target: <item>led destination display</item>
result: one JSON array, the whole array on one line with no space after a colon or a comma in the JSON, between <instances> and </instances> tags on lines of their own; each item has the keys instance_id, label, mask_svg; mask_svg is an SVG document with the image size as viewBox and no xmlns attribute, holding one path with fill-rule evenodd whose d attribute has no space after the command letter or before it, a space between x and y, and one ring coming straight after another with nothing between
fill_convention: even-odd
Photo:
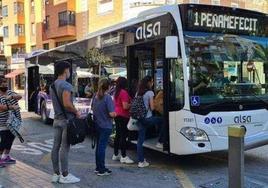
<instances>
[{"instance_id":1,"label":"led destination display","mask_svg":"<svg viewBox=\"0 0 268 188\"><path fill-rule=\"evenodd\" d=\"M232 34L237 34L255 36L268 36L268 24L267 15L262 13L240 9L236 9L228 7L213 6L201 5L196 6L194 5L181 5L180 8L181 18L182 16L183 29L189 31L210 32Z\"/></svg>"},{"instance_id":2,"label":"led destination display","mask_svg":"<svg viewBox=\"0 0 268 188\"><path fill-rule=\"evenodd\" d=\"M232 16L221 14L215 14L203 12L196 12L194 13L195 17L194 25L196 26L200 26L212 28L232 29L237 30L256 31L257 29L258 19L254 18L242 17L236 16Z\"/></svg>"}]
</instances>

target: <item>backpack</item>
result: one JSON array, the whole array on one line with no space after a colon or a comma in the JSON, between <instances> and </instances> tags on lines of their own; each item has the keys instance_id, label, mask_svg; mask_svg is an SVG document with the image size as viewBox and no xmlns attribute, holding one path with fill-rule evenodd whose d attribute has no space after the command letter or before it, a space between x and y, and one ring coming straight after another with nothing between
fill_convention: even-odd
<instances>
[{"instance_id":1,"label":"backpack","mask_svg":"<svg viewBox=\"0 0 268 188\"><path fill-rule=\"evenodd\" d=\"M130 114L133 119L137 119L137 120L145 118L147 114L147 110L145 105L144 103L143 96L138 96L136 95L132 101L132 103L130 109Z\"/></svg>"}]
</instances>

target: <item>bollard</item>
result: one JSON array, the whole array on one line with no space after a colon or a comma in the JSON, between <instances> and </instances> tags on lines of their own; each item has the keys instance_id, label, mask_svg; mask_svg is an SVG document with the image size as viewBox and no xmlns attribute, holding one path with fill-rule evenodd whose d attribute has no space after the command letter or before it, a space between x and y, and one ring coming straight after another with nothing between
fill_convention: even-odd
<instances>
[{"instance_id":1,"label":"bollard","mask_svg":"<svg viewBox=\"0 0 268 188\"><path fill-rule=\"evenodd\" d=\"M237 127L233 126L228 128L228 132L229 150L228 162L229 178L229 188L243 188L244 186L244 137L246 133L246 128L242 126L243 127Z\"/></svg>"}]
</instances>

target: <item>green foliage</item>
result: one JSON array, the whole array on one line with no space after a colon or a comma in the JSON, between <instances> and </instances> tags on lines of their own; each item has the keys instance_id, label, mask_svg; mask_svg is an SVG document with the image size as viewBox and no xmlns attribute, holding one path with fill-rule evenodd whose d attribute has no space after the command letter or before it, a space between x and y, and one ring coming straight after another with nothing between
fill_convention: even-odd
<instances>
[{"instance_id":1,"label":"green foliage","mask_svg":"<svg viewBox=\"0 0 268 188\"><path fill-rule=\"evenodd\" d=\"M101 49L97 48L92 48L90 49L89 49L85 57L87 61L87 64L91 67L93 67L99 65L108 65L112 63L112 59L111 61L110 57L104 55L104 54Z\"/></svg>"}]
</instances>

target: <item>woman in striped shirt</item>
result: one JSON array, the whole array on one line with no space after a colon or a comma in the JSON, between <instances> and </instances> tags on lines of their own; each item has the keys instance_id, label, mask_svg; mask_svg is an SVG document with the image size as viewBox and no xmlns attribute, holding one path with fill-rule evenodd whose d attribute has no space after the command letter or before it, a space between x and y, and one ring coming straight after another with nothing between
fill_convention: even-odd
<instances>
[{"instance_id":1,"label":"woman in striped shirt","mask_svg":"<svg viewBox=\"0 0 268 188\"><path fill-rule=\"evenodd\" d=\"M4 167L6 163L7 164L12 164L16 163L16 160L12 159L9 155L15 136L9 131L6 125L9 115L9 110L13 110L14 113L17 118L21 121L21 116L18 104L18 99L19 101L22 97L21 96L12 91L8 90L8 86L7 81L6 79L0 79L0 158L0 167Z\"/></svg>"}]
</instances>

